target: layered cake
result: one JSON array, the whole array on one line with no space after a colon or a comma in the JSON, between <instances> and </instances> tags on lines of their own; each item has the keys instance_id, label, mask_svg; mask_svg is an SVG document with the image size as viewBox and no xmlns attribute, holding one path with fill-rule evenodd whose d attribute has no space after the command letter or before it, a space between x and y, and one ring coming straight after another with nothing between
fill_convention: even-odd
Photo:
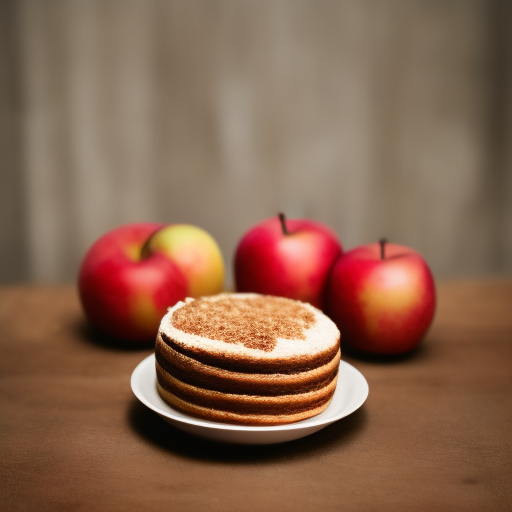
<instances>
[{"instance_id":1,"label":"layered cake","mask_svg":"<svg viewBox=\"0 0 512 512\"><path fill-rule=\"evenodd\" d=\"M285 298L252 294L221 294L216 296L191 299L176 304L161 320L155 348L158 392L164 400L174 407L188 414L217 422L251 425L277 425L299 421L318 414L327 408L336 386L340 356L339 331L331 320L311 305Z\"/></svg>"}]
</instances>

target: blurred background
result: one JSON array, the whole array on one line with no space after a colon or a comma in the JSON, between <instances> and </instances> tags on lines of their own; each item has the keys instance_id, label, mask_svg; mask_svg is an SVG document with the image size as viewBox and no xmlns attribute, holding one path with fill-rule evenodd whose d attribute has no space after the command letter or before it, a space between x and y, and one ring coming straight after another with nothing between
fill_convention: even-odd
<instances>
[{"instance_id":1,"label":"blurred background","mask_svg":"<svg viewBox=\"0 0 512 512\"><path fill-rule=\"evenodd\" d=\"M74 281L81 258L90 244L105 231L124 223L144 220L198 224L218 240L228 265L228 285L232 283L231 261L238 240L251 225L282 210L290 217L307 217L332 225L347 248L384 237L422 251L438 278L512 273L512 2L505 0L355 0L339 1L317 0L261 1L225 0L185 1L135 0L2 0L0 8L0 282L59 282Z\"/></svg>"}]
</instances>

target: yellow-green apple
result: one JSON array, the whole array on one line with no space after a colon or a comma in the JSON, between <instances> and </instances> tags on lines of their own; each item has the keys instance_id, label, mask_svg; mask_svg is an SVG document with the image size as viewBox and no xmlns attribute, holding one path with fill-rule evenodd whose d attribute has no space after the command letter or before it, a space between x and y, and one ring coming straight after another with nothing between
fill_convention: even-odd
<instances>
[{"instance_id":1,"label":"yellow-green apple","mask_svg":"<svg viewBox=\"0 0 512 512\"><path fill-rule=\"evenodd\" d=\"M252 227L245 233L240 241L235 254L235 278L237 292L250 292L287 297L310 303L320 309L324 306L324 290L327 277L332 265L342 251L342 246L336 234L326 225L310 220L287 220L282 213Z\"/></svg>"},{"instance_id":2,"label":"yellow-green apple","mask_svg":"<svg viewBox=\"0 0 512 512\"><path fill-rule=\"evenodd\" d=\"M93 326L112 337L126 341L140 342L154 339L160 320L167 308L188 296L198 293L215 293L222 290L224 271L220 251L209 235L202 230L193 226L146 223L135 223L119 227L103 235L90 247L81 264L78 281L79 293L86 316ZM215 278L208 274L208 265L203 261L211 257L211 267L216 273ZM190 256L203 253L202 258ZM173 242L166 245L167 240ZM194 269L194 261L198 268Z\"/></svg>"},{"instance_id":3,"label":"yellow-green apple","mask_svg":"<svg viewBox=\"0 0 512 512\"><path fill-rule=\"evenodd\" d=\"M175 263L184 275L188 285L188 296L197 297L216 294L223 291L225 275L224 264L221 250L212 236L204 230L198 227L184 224L175 224L164 227L153 234L148 240L143 250L143 255L150 255L154 253L159 253L167 256Z\"/></svg>"},{"instance_id":4,"label":"yellow-green apple","mask_svg":"<svg viewBox=\"0 0 512 512\"><path fill-rule=\"evenodd\" d=\"M396 244L388 243L384 239L379 242L358 247L343 254L335 263L329 277L327 287L327 312L339 327L342 341L364 352L375 354L402 354L410 351L419 344L430 325L435 312L436 298L434 280L430 269L420 254L411 248Z\"/></svg>"}]
</instances>

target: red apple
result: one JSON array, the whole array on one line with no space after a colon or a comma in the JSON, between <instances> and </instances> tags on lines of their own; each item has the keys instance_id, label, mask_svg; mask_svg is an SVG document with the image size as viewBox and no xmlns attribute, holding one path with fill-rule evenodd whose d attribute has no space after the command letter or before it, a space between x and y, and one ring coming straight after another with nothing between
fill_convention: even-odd
<instances>
[{"instance_id":1,"label":"red apple","mask_svg":"<svg viewBox=\"0 0 512 512\"><path fill-rule=\"evenodd\" d=\"M434 315L436 301L434 281L430 269L419 253L407 247L383 241L358 247L342 255L334 265L327 286L327 312L340 328L342 342L346 342L357 349L374 354L400 354L408 352L419 344L430 325Z\"/></svg>"},{"instance_id":2,"label":"red apple","mask_svg":"<svg viewBox=\"0 0 512 512\"><path fill-rule=\"evenodd\" d=\"M309 220L286 220L282 213L278 217L270 218L254 226L242 237L235 254L235 278L237 292L250 292L287 297L310 303L319 308L323 307L323 296L326 279L333 263L343 250L341 244L335 233L325 225Z\"/></svg>"},{"instance_id":3,"label":"red apple","mask_svg":"<svg viewBox=\"0 0 512 512\"><path fill-rule=\"evenodd\" d=\"M80 269L78 283L80 297L86 316L92 325L112 337L126 341L140 342L154 339L161 319L168 307L187 297L223 291L224 269L219 248L206 232L197 227L177 224L169 225L150 223L136 223L123 226L108 232L95 242L85 256Z\"/></svg>"}]
</instances>

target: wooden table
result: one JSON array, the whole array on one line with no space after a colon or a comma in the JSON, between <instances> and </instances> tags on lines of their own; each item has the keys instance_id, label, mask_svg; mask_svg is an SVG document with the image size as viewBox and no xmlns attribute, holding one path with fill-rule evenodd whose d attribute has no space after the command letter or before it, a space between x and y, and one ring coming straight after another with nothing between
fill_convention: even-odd
<instances>
[{"instance_id":1,"label":"wooden table","mask_svg":"<svg viewBox=\"0 0 512 512\"><path fill-rule=\"evenodd\" d=\"M152 352L150 347L135 349L111 345L85 327L74 287L0 287L0 509L36 511L145 511L214 511L247 510L253 511L450 510L512 510L512 280L441 282L438 287L439 303L436 320L421 349L408 358L386 362L345 358L366 376L370 389L369 399L359 411L309 437L288 443L259 447L214 444L177 431L135 400L130 389L130 375L137 363Z\"/></svg>"}]
</instances>

